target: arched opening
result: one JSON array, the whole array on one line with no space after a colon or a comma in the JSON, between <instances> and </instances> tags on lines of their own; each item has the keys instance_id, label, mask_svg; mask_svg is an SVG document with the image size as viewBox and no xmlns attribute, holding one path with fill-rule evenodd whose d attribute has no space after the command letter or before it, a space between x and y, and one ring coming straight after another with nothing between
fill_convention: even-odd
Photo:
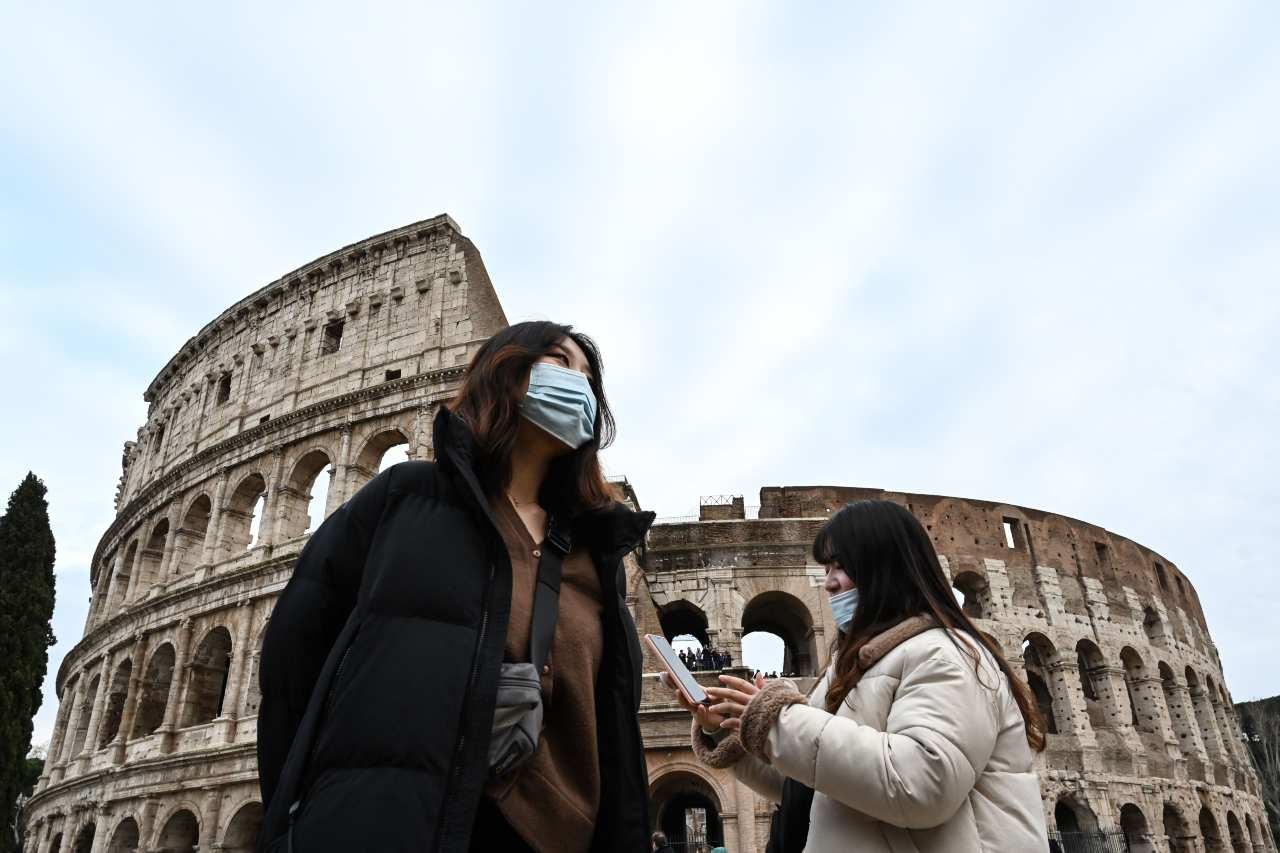
<instances>
[{"instance_id":1,"label":"arched opening","mask_svg":"<svg viewBox=\"0 0 1280 853\"><path fill-rule=\"evenodd\" d=\"M1250 853L1251 846L1245 837L1242 825L1236 815L1232 811L1228 811L1227 816L1228 834L1233 853Z\"/></svg>"},{"instance_id":2,"label":"arched opening","mask_svg":"<svg viewBox=\"0 0 1280 853\"><path fill-rule=\"evenodd\" d=\"M1097 849L1100 839L1097 819L1091 808L1079 797L1072 793L1062 795L1055 806L1054 815L1057 836L1056 840L1060 843L1063 853L1090 853Z\"/></svg>"},{"instance_id":3,"label":"arched opening","mask_svg":"<svg viewBox=\"0 0 1280 853\"><path fill-rule=\"evenodd\" d=\"M720 802L711 785L697 774L684 771L677 771L660 776L650 786L651 819L655 828L663 832L676 850L695 851L701 843L707 849L724 844Z\"/></svg>"},{"instance_id":4,"label":"arched opening","mask_svg":"<svg viewBox=\"0 0 1280 853\"><path fill-rule=\"evenodd\" d=\"M664 636L674 647L682 645L688 647L695 645L698 649L710 645L707 617L701 609L687 600L677 600L659 609L659 620Z\"/></svg>"},{"instance_id":5,"label":"arched opening","mask_svg":"<svg viewBox=\"0 0 1280 853\"><path fill-rule=\"evenodd\" d=\"M221 715L227 684L231 646L231 636L226 628L218 627L208 632L197 648L190 665L186 707L182 726L193 726L209 722Z\"/></svg>"},{"instance_id":6,"label":"arched opening","mask_svg":"<svg viewBox=\"0 0 1280 853\"><path fill-rule=\"evenodd\" d=\"M1209 696L1201 684L1199 678L1191 667L1187 666L1184 672L1192 707L1201 737L1208 753L1211 758L1221 758L1219 743L1215 740L1216 724Z\"/></svg>"},{"instance_id":7,"label":"arched opening","mask_svg":"<svg viewBox=\"0 0 1280 853\"><path fill-rule=\"evenodd\" d=\"M175 813L166 821L158 839L158 843L153 853L190 853L199 843L199 825L194 815L188 810L183 809Z\"/></svg>"},{"instance_id":8,"label":"arched opening","mask_svg":"<svg viewBox=\"0 0 1280 853\"><path fill-rule=\"evenodd\" d=\"M1226 853L1226 849L1215 817L1207 806L1201 809L1199 815L1199 827L1201 836L1203 840L1206 853Z\"/></svg>"},{"instance_id":9,"label":"arched opening","mask_svg":"<svg viewBox=\"0 0 1280 853\"><path fill-rule=\"evenodd\" d=\"M131 817L127 817L118 824L111 837L106 853L134 853L138 849L140 840L139 827L135 819Z\"/></svg>"},{"instance_id":10,"label":"arched opening","mask_svg":"<svg viewBox=\"0 0 1280 853\"><path fill-rule=\"evenodd\" d=\"M206 495L200 495L188 508L175 535L175 555L173 569L171 573L174 577L181 577L191 574L200 563L211 517L212 500Z\"/></svg>"},{"instance_id":11,"label":"arched opening","mask_svg":"<svg viewBox=\"0 0 1280 853\"><path fill-rule=\"evenodd\" d=\"M1043 634L1033 633L1025 638L1023 644L1023 660L1028 684L1036 698L1039 709L1046 721L1049 734L1059 734L1066 720L1059 721L1056 705L1049 684L1048 664L1056 659L1057 653L1051 642Z\"/></svg>"},{"instance_id":12,"label":"arched opening","mask_svg":"<svg viewBox=\"0 0 1280 853\"><path fill-rule=\"evenodd\" d=\"M72 853L92 853L93 844L96 833L96 825L91 822L82 827L76 836L72 848Z\"/></svg>"},{"instance_id":13,"label":"arched opening","mask_svg":"<svg viewBox=\"0 0 1280 853\"><path fill-rule=\"evenodd\" d=\"M87 737L92 708L100 686L100 675L95 675L89 684L87 691L82 695L80 711L77 716L75 729L73 733L71 757L79 755L83 748Z\"/></svg>"},{"instance_id":14,"label":"arched opening","mask_svg":"<svg viewBox=\"0 0 1280 853\"><path fill-rule=\"evenodd\" d=\"M1257 823L1252 815L1246 815L1246 827L1251 845L1256 848L1263 846L1263 842L1259 832Z\"/></svg>"},{"instance_id":15,"label":"arched opening","mask_svg":"<svg viewBox=\"0 0 1280 853\"><path fill-rule=\"evenodd\" d=\"M961 605L963 612L972 619L982 619L991 618L992 611L989 584L983 576L973 571L963 571L953 579L952 585L956 593L957 602Z\"/></svg>"},{"instance_id":16,"label":"arched opening","mask_svg":"<svg viewBox=\"0 0 1280 853\"><path fill-rule=\"evenodd\" d=\"M1149 605L1144 608L1143 628L1148 639L1153 645L1164 646L1167 638L1163 621L1153 607Z\"/></svg>"},{"instance_id":17,"label":"arched opening","mask_svg":"<svg viewBox=\"0 0 1280 853\"><path fill-rule=\"evenodd\" d=\"M232 493L220 515L221 539L220 550L223 558L234 558L255 545L263 537L261 527L265 510L266 486L265 480L260 474L254 473L244 478Z\"/></svg>"},{"instance_id":18,"label":"arched opening","mask_svg":"<svg viewBox=\"0 0 1280 853\"><path fill-rule=\"evenodd\" d=\"M312 531L324 520L326 503L330 486L331 476L329 455L324 450L314 449L305 454L298 460L279 495L280 505L279 520L281 539L291 539Z\"/></svg>"},{"instance_id":19,"label":"arched opening","mask_svg":"<svg viewBox=\"0 0 1280 853\"><path fill-rule=\"evenodd\" d=\"M253 853L257 836L263 815L263 806L255 802L244 805L235 813L224 834L222 845L223 853Z\"/></svg>"},{"instance_id":20,"label":"arched opening","mask_svg":"<svg viewBox=\"0 0 1280 853\"><path fill-rule=\"evenodd\" d=\"M1162 819L1165 835L1168 841L1170 853L1191 853L1194 849L1194 839L1189 830L1186 822L1178 808L1171 803L1165 803L1163 808Z\"/></svg>"},{"instance_id":21,"label":"arched opening","mask_svg":"<svg viewBox=\"0 0 1280 853\"><path fill-rule=\"evenodd\" d=\"M1180 693L1180 686L1172 669L1167 663L1160 661L1156 667L1161 681L1162 691L1169 719L1185 756L1190 755L1194 741L1195 719L1188 719Z\"/></svg>"},{"instance_id":22,"label":"arched opening","mask_svg":"<svg viewBox=\"0 0 1280 853\"><path fill-rule=\"evenodd\" d=\"M1156 734L1159 730L1159 712L1148 684L1148 674L1145 663L1135 650L1130 647L1124 647L1121 652L1121 660L1125 673L1125 679L1132 712L1132 720L1135 727L1144 732Z\"/></svg>"},{"instance_id":23,"label":"arched opening","mask_svg":"<svg viewBox=\"0 0 1280 853\"><path fill-rule=\"evenodd\" d=\"M377 433L368 439L347 470L352 494L375 476L395 464L409 460L409 441L407 435L399 428L391 428Z\"/></svg>"},{"instance_id":24,"label":"arched opening","mask_svg":"<svg viewBox=\"0 0 1280 853\"><path fill-rule=\"evenodd\" d=\"M1091 724L1095 728L1114 725L1121 720L1112 719L1115 710L1107 707L1105 700L1110 695L1106 681L1105 671L1106 667L1105 660L1098 646L1088 639L1081 639L1076 646L1077 664L1081 689L1084 697Z\"/></svg>"},{"instance_id":25,"label":"arched opening","mask_svg":"<svg viewBox=\"0 0 1280 853\"><path fill-rule=\"evenodd\" d=\"M130 578L137 556L137 552L139 545L138 540L132 540L127 547L123 559L113 574L107 594L102 616L106 618L110 615L119 611L120 607L124 604Z\"/></svg>"},{"instance_id":26,"label":"arched opening","mask_svg":"<svg viewBox=\"0 0 1280 853\"><path fill-rule=\"evenodd\" d=\"M742 658L741 665L750 669L759 671L773 677L781 675L785 672L786 645L784 640L776 634L761 631L757 631L743 636L741 640Z\"/></svg>"},{"instance_id":27,"label":"arched opening","mask_svg":"<svg viewBox=\"0 0 1280 853\"><path fill-rule=\"evenodd\" d=\"M117 666L109 686L109 691L102 721L99 748L103 748L114 740L119 732L133 666L131 660L126 660Z\"/></svg>"},{"instance_id":28,"label":"arched opening","mask_svg":"<svg viewBox=\"0 0 1280 853\"><path fill-rule=\"evenodd\" d=\"M1120 825L1128 847L1129 853L1158 853L1152 841L1149 826L1145 816L1137 805L1130 803L1122 806L1120 813Z\"/></svg>"},{"instance_id":29,"label":"arched opening","mask_svg":"<svg viewBox=\"0 0 1280 853\"><path fill-rule=\"evenodd\" d=\"M135 589L135 598L144 598L148 593L160 580L160 573L170 528L168 520L163 518L153 529L141 553L138 563L139 575Z\"/></svg>"},{"instance_id":30,"label":"arched opening","mask_svg":"<svg viewBox=\"0 0 1280 853\"><path fill-rule=\"evenodd\" d=\"M151 734L162 724L173 675L175 660L174 646L166 642L154 652L145 671L144 679L141 685L141 694L131 737L139 737Z\"/></svg>"},{"instance_id":31,"label":"arched opening","mask_svg":"<svg viewBox=\"0 0 1280 853\"><path fill-rule=\"evenodd\" d=\"M759 631L776 635L783 641L784 651L782 664L783 672L801 677L812 676L816 673L819 662L811 614L806 606L796 597L781 591L769 591L755 596L744 608L741 625L744 636Z\"/></svg>"}]
</instances>

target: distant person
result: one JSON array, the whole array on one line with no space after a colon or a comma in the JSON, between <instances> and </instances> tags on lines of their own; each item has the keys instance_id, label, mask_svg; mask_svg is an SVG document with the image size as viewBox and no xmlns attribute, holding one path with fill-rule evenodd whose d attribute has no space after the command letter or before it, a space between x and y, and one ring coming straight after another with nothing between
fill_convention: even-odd
<instances>
[{"instance_id":1,"label":"distant person","mask_svg":"<svg viewBox=\"0 0 1280 853\"><path fill-rule=\"evenodd\" d=\"M620 580L623 557L641 543L654 515L628 510L603 475L597 452L613 437L614 423L604 392L600 357L592 340L564 325L530 321L503 329L476 349L456 398L440 408L434 422L434 461L409 461L386 469L331 515L309 540L272 614L261 657L262 702L257 731L260 781L265 811L258 850L316 853L451 851L644 851L649 843L648 780L637 715L643 658ZM531 678L519 671L534 669L534 625L551 661ZM541 706L541 723L525 711Z\"/></svg>"},{"instance_id":2,"label":"distant person","mask_svg":"<svg viewBox=\"0 0 1280 853\"><path fill-rule=\"evenodd\" d=\"M738 778L777 804L787 778L813 789L806 839L788 839L789 848L814 853L891 853L908 849L922 853L1023 853L1044 849L1047 834L1033 754L1044 748L1046 724L1027 685L1015 675L996 644L984 637L956 602L926 531L910 512L894 503L880 500L849 503L819 529L812 551L826 571L825 584L838 630L829 667L809 697L797 693L793 681L718 677L724 686L706 688L716 701L709 708L678 699L694 716L692 738L695 755L710 767L731 767Z\"/></svg>"},{"instance_id":3,"label":"distant person","mask_svg":"<svg viewBox=\"0 0 1280 853\"><path fill-rule=\"evenodd\" d=\"M651 853L675 853L674 848L669 844L665 834L661 831L652 833L651 840Z\"/></svg>"}]
</instances>

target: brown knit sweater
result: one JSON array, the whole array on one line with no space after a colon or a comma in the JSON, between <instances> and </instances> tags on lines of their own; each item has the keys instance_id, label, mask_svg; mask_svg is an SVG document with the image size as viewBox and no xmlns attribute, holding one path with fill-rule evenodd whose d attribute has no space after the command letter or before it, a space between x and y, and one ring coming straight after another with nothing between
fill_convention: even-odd
<instances>
[{"instance_id":1,"label":"brown knit sweater","mask_svg":"<svg viewBox=\"0 0 1280 853\"><path fill-rule=\"evenodd\" d=\"M550 674L543 676L544 727L535 756L511 774L489 785L487 791L511 826L539 853L584 853L590 848L600 796L600 774L595 713L595 685L603 654L602 595L598 574L589 554L576 548L564 559L557 625L549 661ZM494 500L502 536L510 556L513 574L511 611L505 650L507 661L527 661L529 636L540 549L509 500Z\"/></svg>"}]
</instances>

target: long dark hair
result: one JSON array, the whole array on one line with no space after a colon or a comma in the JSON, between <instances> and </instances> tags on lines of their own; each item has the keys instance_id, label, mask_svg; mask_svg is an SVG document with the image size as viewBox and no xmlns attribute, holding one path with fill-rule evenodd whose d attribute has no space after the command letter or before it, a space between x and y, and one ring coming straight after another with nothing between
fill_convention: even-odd
<instances>
[{"instance_id":1,"label":"long dark hair","mask_svg":"<svg viewBox=\"0 0 1280 853\"><path fill-rule=\"evenodd\" d=\"M908 618L919 615L931 615L938 625L947 629L952 643L972 660L977 673L982 665L976 647L958 641L954 634L964 634L990 653L1007 679L1025 723L1027 742L1037 752L1045 747L1046 722L1029 687L1012 670L996 642L979 630L960 608L948 584L928 534L912 513L896 503L882 500L865 500L847 504L826 522L815 537L813 548L815 559L823 565L837 563L858 587L858 604L849 630L839 636L833 647L835 658L826 698L827 710L833 714L849 693L858 676L855 670L859 649L871 639Z\"/></svg>"},{"instance_id":2,"label":"long dark hair","mask_svg":"<svg viewBox=\"0 0 1280 853\"><path fill-rule=\"evenodd\" d=\"M474 436L476 451L476 473L487 494L494 495L510 486L512 452L520 426L522 386L533 365L563 339L571 339L583 350L591 370L589 382L598 403L593 439L583 446L554 460L540 489L539 502L546 510L571 516L586 510L604 507L619 499L616 490L604 479L597 452L612 443L616 426L603 387L603 363L597 347L587 335L574 331L573 327L540 320L511 325L486 340L472 358L457 396L449 404L450 409L467 423Z\"/></svg>"}]
</instances>

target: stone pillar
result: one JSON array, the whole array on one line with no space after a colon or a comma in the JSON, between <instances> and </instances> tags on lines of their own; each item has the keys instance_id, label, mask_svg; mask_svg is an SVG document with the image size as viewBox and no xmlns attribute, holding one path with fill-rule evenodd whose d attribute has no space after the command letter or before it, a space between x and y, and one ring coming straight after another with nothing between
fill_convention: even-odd
<instances>
[{"instance_id":1,"label":"stone pillar","mask_svg":"<svg viewBox=\"0 0 1280 853\"><path fill-rule=\"evenodd\" d=\"M265 484L265 500L263 504L262 517L259 521L259 544L271 548L281 540L280 529L283 523L280 517L283 499L280 493L283 463L283 446L277 445L271 449L272 462L271 469Z\"/></svg>"},{"instance_id":2,"label":"stone pillar","mask_svg":"<svg viewBox=\"0 0 1280 853\"><path fill-rule=\"evenodd\" d=\"M74 842L74 838L75 834L78 829L78 820L74 811L69 811L64 820L64 825L61 842L58 853L70 853Z\"/></svg>"},{"instance_id":3,"label":"stone pillar","mask_svg":"<svg viewBox=\"0 0 1280 853\"><path fill-rule=\"evenodd\" d=\"M39 793L58 780L54 778L54 771L64 746L64 739L70 714L73 695L64 690L64 695L55 718L55 725L51 736L49 748L43 773L38 781L35 791ZM59 771L58 778L62 775Z\"/></svg>"},{"instance_id":4,"label":"stone pillar","mask_svg":"<svg viewBox=\"0 0 1280 853\"><path fill-rule=\"evenodd\" d=\"M1075 660L1064 658L1060 652L1058 660L1045 663L1054 710L1060 734L1067 734L1077 737L1084 746L1094 746L1096 741L1080 684L1080 673Z\"/></svg>"},{"instance_id":5,"label":"stone pillar","mask_svg":"<svg viewBox=\"0 0 1280 853\"><path fill-rule=\"evenodd\" d=\"M736 844L731 845L729 849L743 853L757 853L755 826L755 806L756 794L743 782L730 774L732 781L736 815ZM727 828L725 842L729 842Z\"/></svg>"},{"instance_id":6,"label":"stone pillar","mask_svg":"<svg viewBox=\"0 0 1280 853\"><path fill-rule=\"evenodd\" d=\"M1201 687L1190 695L1195 711L1201 734L1201 739L1208 755L1211 760L1222 763L1228 762L1227 755L1222 736L1218 729L1214 707L1207 692Z\"/></svg>"},{"instance_id":7,"label":"stone pillar","mask_svg":"<svg viewBox=\"0 0 1280 853\"><path fill-rule=\"evenodd\" d=\"M315 520L315 529L348 499L351 444L351 436L352 428L350 423L344 423L340 430L340 447L337 460L332 464L329 491L326 498L326 505L324 511L324 519Z\"/></svg>"},{"instance_id":8,"label":"stone pillar","mask_svg":"<svg viewBox=\"0 0 1280 853\"><path fill-rule=\"evenodd\" d=\"M119 729L116 739L112 742L112 764L119 764L123 762L127 743L132 731L134 721L141 699L143 682L145 675L147 644L147 635L139 632L136 636L131 657L133 663Z\"/></svg>"},{"instance_id":9,"label":"stone pillar","mask_svg":"<svg viewBox=\"0 0 1280 853\"><path fill-rule=\"evenodd\" d=\"M207 566L219 560L219 544L221 523L222 507L227 480L227 471L224 469L219 476L211 503L210 519L200 559L200 566Z\"/></svg>"},{"instance_id":10,"label":"stone pillar","mask_svg":"<svg viewBox=\"0 0 1280 853\"><path fill-rule=\"evenodd\" d=\"M90 853L103 853L106 849L110 838L111 830L109 823L111 811L110 805L104 802L99 802L96 806L94 817L95 831L94 839Z\"/></svg>"},{"instance_id":11,"label":"stone pillar","mask_svg":"<svg viewBox=\"0 0 1280 853\"><path fill-rule=\"evenodd\" d=\"M1210 695L1210 700L1215 718L1223 741L1225 759L1231 763L1237 765L1244 764L1248 767L1248 763L1242 760L1240 740L1234 734L1229 715L1217 693Z\"/></svg>"},{"instance_id":12,"label":"stone pillar","mask_svg":"<svg viewBox=\"0 0 1280 853\"><path fill-rule=\"evenodd\" d=\"M172 751L176 742L179 707L183 703L190 678L188 658L191 632L191 619L185 618L181 621L175 645L175 663L162 723L157 732L161 734L161 751L167 753Z\"/></svg>"},{"instance_id":13,"label":"stone pillar","mask_svg":"<svg viewBox=\"0 0 1280 853\"><path fill-rule=\"evenodd\" d=\"M1187 686L1175 676L1166 686L1166 696L1173 718L1173 729L1179 740L1184 755L1189 758L1194 758L1208 765L1208 757L1205 746L1202 740Z\"/></svg>"},{"instance_id":14,"label":"stone pillar","mask_svg":"<svg viewBox=\"0 0 1280 853\"><path fill-rule=\"evenodd\" d=\"M198 850L203 851L220 851L222 847L222 836L220 824L220 814L222 802L222 792L218 787L212 786L204 789L205 795L204 817L201 821L201 839Z\"/></svg>"},{"instance_id":15,"label":"stone pillar","mask_svg":"<svg viewBox=\"0 0 1280 853\"><path fill-rule=\"evenodd\" d=\"M178 521L175 516L177 511L172 505L168 513L168 528L166 532L162 555L155 580L155 586L165 586L169 581L169 577L171 572L178 531Z\"/></svg>"},{"instance_id":16,"label":"stone pillar","mask_svg":"<svg viewBox=\"0 0 1280 853\"><path fill-rule=\"evenodd\" d=\"M84 745L78 757L84 762L95 752L98 733L103 707L109 690L111 654L106 652L101 656L99 668L99 687L92 706Z\"/></svg>"},{"instance_id":17,"label":"stone pillar","mask_svg":"<svg viewBox=\"0 0 1280 853\"><path fill-rule=\"evenodd\" d=\"M76 686L72 700L72 710L69 716L62 746L62 754L60 758L60 763L64 768L72 759L71 751L74 743L75 730L78 726L80 715L83 711L84 693L86 673L82 671L77 679Z\"/></svg>"},{"instance_id":18,"label":"stone pillar","mask_svg":"<svg viewBox=\"0 0 1280 853\"><path fill-rule=\"evenodd\" d=\"M251 659L248 636L251 628L253 609L251 601L245 600L239 603L236 609L237 623L230 656L226 692L224 696L221 712L216 720L223 726L223 740L228 743L235 741L236 723L240 715L243 680L248 669L247 664Z\"/></svg>"},{"instance_id":19,"label":"stone pillar","mask_svg":"<svg viewBox=\"0 0 1280 853\"><path fill-rule=\"evenodd\" d=\"M150 853L152 839L155 829L155 823L160 804L159 799L151 795L147 795L142 798L141 817L139 824L139 844L135 853Z\"/></svg>"},{"instance_id":20,"label":"stone pillar","mask_svg":"<svg viewBox=\"0 0 1280 853\"><path fill-rule=\"evenodd\" d=\"M130 572L130 582L125 596L126 602L131 603L136 600L138 593L137 587L140 581L141 570L147 543L142 540L141 536L145 536L145 527L142 531L138 541L138 546L135 550L134 562Z\"/></svg>"}]
</instances>

